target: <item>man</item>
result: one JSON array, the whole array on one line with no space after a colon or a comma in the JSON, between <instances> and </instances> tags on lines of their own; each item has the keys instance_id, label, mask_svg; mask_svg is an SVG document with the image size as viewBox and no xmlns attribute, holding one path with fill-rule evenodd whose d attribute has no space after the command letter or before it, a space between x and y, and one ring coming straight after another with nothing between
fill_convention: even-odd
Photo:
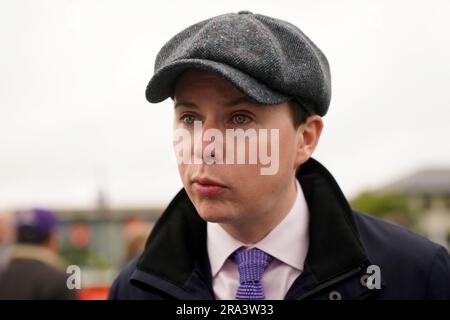
<instances>
[{"instance_id":1,"label":"man","mask_svg":"<svg viewBox=\"0 0 450 320\"><path fill-rule=\"evenodd\" d=\"M64 265L57 254L58 248L58 235L57 231L58 221L55 215L50 211L42 209L34 209L27 211L21 211L17 213L16 226L16 230L17 240L11 254L11 259L6 269L0 273L0 299L17 300L29 300L44 299L48 300L65 299L76 299L76 292L68 289L66 281L67 275L64 270Z\"/></svg>"},{"instance_id":2,"label":"man","mask_svg":"<svg viewBox=\"0 0 450 320\"><path fill-rule=\"evenodd\" d=\"M318 143L323 126L322 118L327 112L331 95L330 73L327 59L317 46L296 27L287 22L246 11L211 18L193 25L182 31L165 44L157 56L154 74L147 87L146 98L154 104L172 96L174 104L175 149L179 163L178 168L184 187L171 202L157 223L147 242L145 252L128 265L114 282L110 294L111 299L361 299L450 299L450 257L445 249L405 229L352 210L331 174L311 156ZM252 158L252 150L259 150L259 162ZM244 132L244 140L234 145L235 139ZM240 163L235 161L240 151L245 151ZM252 148L251 140L256 137L257 148Z\"/></svg>"},{"instance_id":3,"label":"man","mask_svg":"<svg viewBox=\"0 0 450 320\"><path fill-rule=\"evenodd\" d=\"M0 212L0 271L6 267L9 261L10 256L13 242L14 238L14 233L12 213L8 212Z\"/></svg>"}]
</instances>

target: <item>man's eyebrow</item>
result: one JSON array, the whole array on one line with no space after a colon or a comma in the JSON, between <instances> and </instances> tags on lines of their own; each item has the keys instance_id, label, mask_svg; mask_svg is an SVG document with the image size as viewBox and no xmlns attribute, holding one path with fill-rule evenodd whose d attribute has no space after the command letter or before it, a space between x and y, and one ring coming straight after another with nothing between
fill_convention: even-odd
<instances>
[{"instance_id":1,"label":"man's eyebrow","mask_svg":"<svg viewBox=\"0 0 450 320\"><path fill-rule=\"evenodd\" d=\"M226 107L230 107L238 105L242 103L249 102L253 101L246 97L246 96L243 96L236 98L229 101L224 104Z\"/></svg>"},{"instance_id":2,"label":"man's eyebrow","mask_svg":"<svg viewBox=\"0 0 450 320\"><path fill-rule=\"evenodd\" d=\"M238 105L242 103L251 102L252 100L245 96L240 96L242 97L235 98L228 101L224 103L224 106L227 107L232 107ZM195 103L188 101L184 100L180 100L175 103L174 108L176 108L182 106L192 108L198 108L198 107Z\"/></svg>"},{"instance_id":3,"label":"man's eyebrow","mask_svg":"<svg viewBox=\"0 0 450 320\"><path fill-rule=\"evenodd\" d=\"M175 103L174 108L176 108L182 106L193 108L197 108L198 106L194 103L188 101L180 100Z\"/></svg>"}]
</instances>

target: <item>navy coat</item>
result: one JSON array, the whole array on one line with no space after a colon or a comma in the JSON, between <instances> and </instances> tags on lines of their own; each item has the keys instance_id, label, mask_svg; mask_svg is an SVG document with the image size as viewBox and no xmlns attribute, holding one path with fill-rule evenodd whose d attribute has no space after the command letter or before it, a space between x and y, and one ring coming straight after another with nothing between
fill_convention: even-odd
<instances>
[{"instance_id":1,"label":"navy coat","mask_svg":"<svg viewBox=\"0 0 450 320\"><path fill-rule=\"evenodd\" d=\"M285 299L446 299L450 300L450 257L446 249L404 228L352 210L331 174L316 160L310 159L297 171L297 177L303 189L310 213L309 231L310 243L303 271L286 294ZM110 299L214 299L210 267L206 247L206 222L200 218L184 189L177 194L156 224L147 242L146 248L142 255L134 259L120 274L114 282L110 292ZM379 267L379 273L367 268L372 265ZM368 285L367 278L376 279Z\"/></svg>"}]
</instances>

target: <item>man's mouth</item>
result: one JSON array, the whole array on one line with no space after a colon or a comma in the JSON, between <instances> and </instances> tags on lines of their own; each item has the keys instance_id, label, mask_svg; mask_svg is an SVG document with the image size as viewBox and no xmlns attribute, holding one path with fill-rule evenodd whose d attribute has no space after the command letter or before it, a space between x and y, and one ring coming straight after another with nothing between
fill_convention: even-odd
<instances>
[{"instance_id":1,"label":"man's mouth","mask_svg":"<svg viewBox=\"0 0 450 320\"><path fill-rule=\"evenodd\" d=\"M217 195L223 192L224 192L227 187L223 184L217 181L204 177L197 177L192 180L192 185L194 190L201 196L212 196Z\"/></svg>"}]
</instances>

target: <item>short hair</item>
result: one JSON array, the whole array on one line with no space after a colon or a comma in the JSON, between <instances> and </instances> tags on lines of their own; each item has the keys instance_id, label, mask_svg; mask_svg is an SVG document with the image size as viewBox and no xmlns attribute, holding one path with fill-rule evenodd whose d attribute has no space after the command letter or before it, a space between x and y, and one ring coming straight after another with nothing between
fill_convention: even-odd
<instances>
[{"instance_id":1,"label":"short hair","mask_svg":"<svg viewBox=\"0 0 450 320\"><path fill-rule=\"evenodd\" d=\"M309 116L311 115L301 103L296 100L293 99L288 101L290 108L291 111L294 128L297 129L300 125L304 124Z\"/></svg>"},{"instance_id":2,"label":"short hair","mask_svg":"<svg viewBox=\"0 0 450 320\"><path fill-rule=\"evenodd\" d=\"M51 233L40 233L36 231L33 227L29 226L21 226L17 228L17 240L16 238L17 243L26 244L42 245L47 242L50 238Z\"/></svg>"}]
</instances>

